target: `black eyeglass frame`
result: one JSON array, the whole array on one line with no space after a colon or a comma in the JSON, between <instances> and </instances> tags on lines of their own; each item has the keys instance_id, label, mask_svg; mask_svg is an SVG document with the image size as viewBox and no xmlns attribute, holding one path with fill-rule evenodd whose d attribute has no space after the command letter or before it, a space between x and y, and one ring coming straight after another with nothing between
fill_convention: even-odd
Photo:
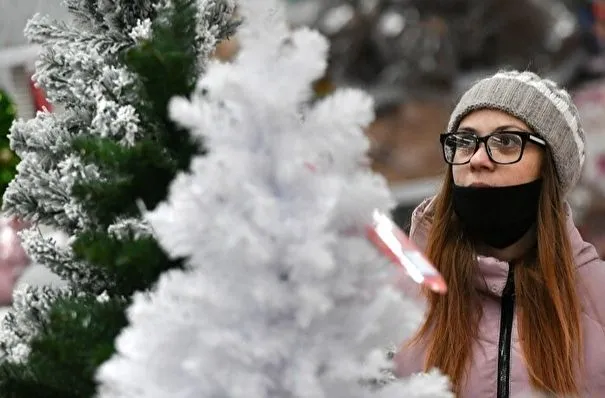
<instances>
[{"instance_id":1,"label":"black eyeglass frame","mask_svg":"<svg viewBox=\"0 0 605 398\"><path fill-rule=\"evenodd\" d=\"M443 157L446 163L453 165L461 165L468 164L474 155L478 150L481 143L483 143L489 158L493 163L507 165L517 163L522 159L527 142L530 141L542 147L546 148L547 144L545 140L536 134L524 131L513 131L503 130L501 131L496 131L482 137L480 137L471 132L457 132L445 133L440 135L440 142L441 144ZM514 161L504 163L496 161L492 158L491 150L487 144L487 140L494 135L499 135L502 134L513 134L518 136L522 139L521 150L518 159ZM472 154L467 161L460 163L448 162L444 144L446 139L454 135L459 135L461 134L467 134L474 137L475 141L475 148Z\"/></svg>"}]
</instances>

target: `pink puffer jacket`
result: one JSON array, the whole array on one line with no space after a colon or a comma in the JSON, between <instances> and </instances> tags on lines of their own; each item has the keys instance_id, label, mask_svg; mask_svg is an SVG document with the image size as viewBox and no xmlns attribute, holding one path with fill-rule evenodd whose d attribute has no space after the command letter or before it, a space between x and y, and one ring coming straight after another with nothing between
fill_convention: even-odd
<instances>
[{"instance_id":1,"label":"pink puffer jacket","mask_svg":"<svg viewBox=\"0 0 605 398\"><path fill-rule=\"evenodd\" d=\"M523 361L514 312L506 309L509 301L504 293L510 265L494 258L478 256L478 269L483 275L485 283L478 277L477 289L485 293L482 297L483 315L479 325L479 338L474 344L467 382L462 386L459 398L491 398L528 396L531 391L527 370ZM571 212L568 206L567 219L567 227L577 268L578 287L582 308L582 322L585 345L585 365L586 369L584 389L580 396L589 398L605 397L605 262L600 260L594 247L583 240L573 223ZM410 348L401 348L395 357L397 375L403 377L422 370L424 351L422 347L414 346ZM410 234L413 240L424 250L431 221L430 213L431 199L426 199L413 213ZM404 287L408 293L420 297L417 285L407 282ZM499 381L499 344L504 348L502 355ZM510 330L510 343L507 343L507 330Z\"/></svg>"}]
</instances>

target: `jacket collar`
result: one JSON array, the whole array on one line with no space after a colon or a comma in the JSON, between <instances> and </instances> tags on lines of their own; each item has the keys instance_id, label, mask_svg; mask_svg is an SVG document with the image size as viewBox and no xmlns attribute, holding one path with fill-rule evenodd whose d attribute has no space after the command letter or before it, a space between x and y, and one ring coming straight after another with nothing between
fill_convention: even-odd
<instances>
[{"instance_id":1,"label":"jacket collar","mask_svg":"<svg viewBox=\"0 0 605 398\"><path fill-rule=\"evenodd\" d=\"M508 262L502 261L492 257L477 255L477 267L478 273L476 281L477 290L490 295L501 296L507 279L510 266ZM573 256L577 269L600 258L592 245L584 241L574 224L570 206L566 203L566 209L565 214L567 231L572 248ZM414 211L412 215L410 231L410 237L422 250L426 249L428 234L432 224L433 214L433 208L434 196L424 200Z\"/></svg>"}]
</instances>

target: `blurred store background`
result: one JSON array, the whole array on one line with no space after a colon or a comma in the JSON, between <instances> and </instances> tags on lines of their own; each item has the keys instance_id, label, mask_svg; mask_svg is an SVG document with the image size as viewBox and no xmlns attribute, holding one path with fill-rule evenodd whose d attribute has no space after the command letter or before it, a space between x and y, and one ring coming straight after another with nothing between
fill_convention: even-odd
<instances>
[{"instance_id":1,"label":"blurred store background","mask_svg":"<svg viewBox=\"0 0 605 398\"><path fill-rule=\"evenodd\" d=\"M376 100L377 119L368 132L372 142L373 167L387 177L399 202L396 216L399 224L407 225L412 210L422 199L434 193L444 169L437 137L444 129L455 101L474 80L503 68L530 69L554 80L568 89L577 102L587 133L587 162L582 182L570 197L577 223L585 237L596 245L601 255L605 255L605 0L293 0L288 3L292 25L308 25L318 29L330 38L332 44L330 68L324 80L318 83L318 93L323 93L336 86L349 85L361 87L371 92Z\"/></svg>"}]
</instances>

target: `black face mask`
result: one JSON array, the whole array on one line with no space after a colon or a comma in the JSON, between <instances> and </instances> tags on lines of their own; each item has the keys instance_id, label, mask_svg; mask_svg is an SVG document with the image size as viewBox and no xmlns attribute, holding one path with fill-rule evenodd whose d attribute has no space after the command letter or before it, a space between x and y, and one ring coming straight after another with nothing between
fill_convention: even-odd
<instances>
[{"instance_id":1,"label":"black face mask","mask_svg":"<svg viewBox=\"0 0 605 398\"><path fill-rule=\"evenodd\" d=\"M492 247L500 249L508 247L519 240L536 222L542 182L541 179L528 183L519 185L502 187L469 187L453 186L453 202L454 210L461 222L466 232L472 237Z\"/></svg>"}]
</instances>

